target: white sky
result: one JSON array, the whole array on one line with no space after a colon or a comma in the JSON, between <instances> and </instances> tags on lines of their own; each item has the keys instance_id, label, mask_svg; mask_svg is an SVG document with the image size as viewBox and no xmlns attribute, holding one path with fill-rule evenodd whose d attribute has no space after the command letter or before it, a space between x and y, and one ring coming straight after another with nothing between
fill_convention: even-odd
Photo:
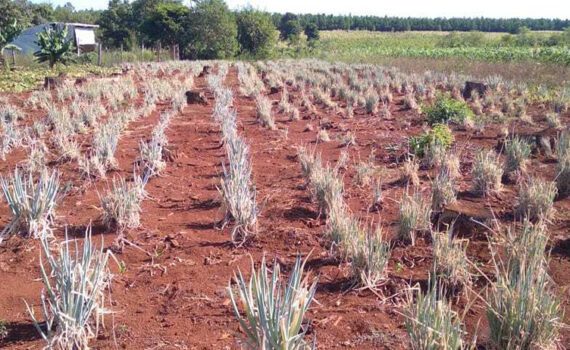
<instances>
[{"instance_id":1,"label":"white sky","mask_svg":"<svg viewBox=\"0 0 570 350\"><path fill-rule=\"evenodd\" d=\"M272 12L315 13L388 16L417 17L475 17L482 16L486 17L553 18L570 19L570 0L564 0L429 0L394 0L390 1L370 0L237 0L226 0L230 8L238 8L250 4L254 7ZM78 9L92 8L99 9L105 9L109 3L105 0L31 0L36 3L43 2L50 2L55 5L62 5L69 1Z\"/></svg>"}]
</instances>

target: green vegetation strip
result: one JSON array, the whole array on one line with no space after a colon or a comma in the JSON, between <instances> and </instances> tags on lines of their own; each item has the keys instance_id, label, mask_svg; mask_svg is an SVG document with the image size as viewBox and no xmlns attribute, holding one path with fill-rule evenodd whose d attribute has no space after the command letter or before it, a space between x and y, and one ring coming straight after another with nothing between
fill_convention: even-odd
<instances>
[{"instance_id":1,"label":"green vegetation strip","mask_svg":"<svg viewBox=\"0 0 570 350\"><path fill-rule=\"evenodd\" d=\"M14 70L0 69L0 92L21 92L30 90L36 88L38 85L43 83L45 77L50 76L57 76L64 73L73 78L82 77L90 74L99 75L108 75L118 71L118 68L108 68L91 65L72 65L68 66L59 66L52 69L42 66L19 68Z\"/></svg>"},{"instance_id":2,"label":"green vegetation strip","mask_svg":"<svg viewBox=\"0 0 570 350\"><path fill-rule=\"evenodd\" d=\"M496 61L500 62L534 60L540 62L570 66L570 46L542 47L498 46L501 41L488 39L489 43L483 46L461 47L437 47L444 42L442 34L410 33L403 34L399 33L375 33L365 32L361 33L325 32L322 35L322 41L317 56L351 62L364 62L371 57L377 56L396 57L404 57L442 59L453 57L487 61ZM489 36L497 34L486 34Z\"/></svg>"}]
</instances>

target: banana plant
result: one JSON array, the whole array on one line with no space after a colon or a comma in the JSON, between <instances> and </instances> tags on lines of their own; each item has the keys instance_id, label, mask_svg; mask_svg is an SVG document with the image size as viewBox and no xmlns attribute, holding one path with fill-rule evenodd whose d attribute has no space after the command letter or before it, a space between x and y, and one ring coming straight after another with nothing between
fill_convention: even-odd
<instances>
[{"instance_id":1,"label":"banana plant","mask_svg":"<svg viewBox=\"0 0 570 350\"><path fill-rule=\"evenodd\" d=\"M66 64L72 61L73 43L68 37L68 31L65 25L62 29L54 29L50 27L46 27L44 31L36 34L37 38L35 43L41 48L33 54L39 63L48 62L50 68L53 68L56 63L61 63Z\"/></svg>"}]
</instances>

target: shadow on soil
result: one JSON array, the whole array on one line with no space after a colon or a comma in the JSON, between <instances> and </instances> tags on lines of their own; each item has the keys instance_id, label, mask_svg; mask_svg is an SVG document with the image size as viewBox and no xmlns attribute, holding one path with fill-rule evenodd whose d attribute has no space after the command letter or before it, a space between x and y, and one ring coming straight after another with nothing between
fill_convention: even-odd
<instances>
[{"instance_id":1,"label":"shadow on soil","mask_svg":"<svg viewBox=\"0 0 570 350\"><path fill-rule=\"evenodd\" d=\"M570 238L566 238L568 239L561 240L556 243L556 245L554 245L552 249L551 254L557 256L570 257Z\"/></svg>"},{"instance_id":2,"label":"shadow on soil","mask_svg":"<svg viewBox=\"0 0 570 350\"><path fill-rule=\"evenodd\" d=\"M0 348L24 342L33 341L41 339L41 336L32 322L14 322L7 324L8 335L0 340ZM45 324L41 323L40 326L42 329L42 331L45 331Z\"/></svg>"},{"instance_id":3,"label":"shadow on soil","mask_svg":"<svg viewBox=\"0 0 570 350\"><path fill-rule=\"evenodd\" d=\"M317 219L318 213L315 211L308 208L297 206L292 208L285 211L283 215L286 219L290 221L294 221L302 219Z\"/></svg>"},{"instance_id":4,"label":"shadow on soil","mask_svg":"<svg viewBox=\"0 0 570 350\"><path fill-rule=\"evenodd\" d=\"M66 228L67 234L69 238L85 238L85 234L87 230L88 226L84 225L77 226L67 226ZM106 234L115 235L116 233L114 230L108 229L100 222L95 222L91 224L91 230L92 236L104 235Z\"/></svg>"}]
</instances>

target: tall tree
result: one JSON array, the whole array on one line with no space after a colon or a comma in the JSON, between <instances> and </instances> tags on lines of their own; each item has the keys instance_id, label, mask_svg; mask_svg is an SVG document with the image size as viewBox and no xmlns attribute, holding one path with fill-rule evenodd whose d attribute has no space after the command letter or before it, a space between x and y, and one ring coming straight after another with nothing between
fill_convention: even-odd
<instances>
[{"instance_id":1,"label":"tall tree","mask_svg":"<svg viewBox=\"0 0 570 350\"><path fill-rule=\"evenodd\" d=\"M189 8L179 3L159 3L152 11L148 12L146 17L141 26L141 30L149 38L154 41L161 41L163 44L168 45L180 43L181 39L184 37L185 29L184 24L190 12Z\"/></svg>"},{"instance_id":2,"label":"tall tree","mask_svg":"<svg viewBox=\"0 0 570 350\"><path fill-rule=\"evenodd\" d=\"M10 0L0 0L0 31L6 33L12 25L14 20L21 26L26 26L29 21L25 13L23 13L22 8L15 3L14 1Z\"/></svg>"},{"instance_id":3,"label":"tall tree","mask_svg":"<svg viewBox=\"0 0 570 350\"><path fill-rule=\"evenodd\" d=\"M291 13L287 13L281 17L279 27L280 35L282 39L287 40L294 41L298 39L300 34L302 30L299 18L297 15Z\"/></svg>"},{"instance_id":4,"label":"tall tree","mask_svg":"<svg viewBox=\"0 0 570 350\"><path fill-rule=\"evenodd\" d=\"M252 8L247 8L237 13L237 21L238 31L237 38L241 48L241 53L250 55L256 58L266 58L270 56L277 42L278 36L278 32L269 13L259 11Z\"/></svg>"},{"instance_id":5,"label":"tall tree","mask_svg":"<svg viewBox=\"0 0 570 350\"><path fill-rule=\"evenodd\" d=\"M51 4L45 3L38 4L34 4L32 8L32 17L31 21L33 25L37 25L46 23L46 22L54 20L53 16L54 12L53 8L52 8Z\"/></svg>"},{"instance_id":6,"label":"tall tree","mask_svg":"<svg viewBox=\"0 0 570 350\"><path fill-rule=\"evenodd\" d=\"M196 3L189 17L188 32L188 44L185 49L186 56L190 58L209 59L223 59L232 57L236 52L238 48L237 35L237 27L234 15L228 8L226 4L223 0L201 0Z\"/></svg>"},{"instance_id":7,"label":"tall tree","mask_svg":"<svg viewBox=\"0 0 570 350\"><path fill-rule=\"evenodd\" d=\"M320 35L318 27L315 23L309 23L305 26L304 31L308 40L318 40L320 37Z\"/></svg>"},{"instance_id":8,"label":"tall tree","mask_svg":"<svg viewBox=\"0 0 570 350\"><path fill-rule=\"evenodd\" d=\"M122 46L127 49L129 49L136 44L135 36L135 32L132 7L127 0L110 0L109 3L108 9L102 12L98 22L103 43L108 47L118 48Z\"/></svg>"}]
</instances>

